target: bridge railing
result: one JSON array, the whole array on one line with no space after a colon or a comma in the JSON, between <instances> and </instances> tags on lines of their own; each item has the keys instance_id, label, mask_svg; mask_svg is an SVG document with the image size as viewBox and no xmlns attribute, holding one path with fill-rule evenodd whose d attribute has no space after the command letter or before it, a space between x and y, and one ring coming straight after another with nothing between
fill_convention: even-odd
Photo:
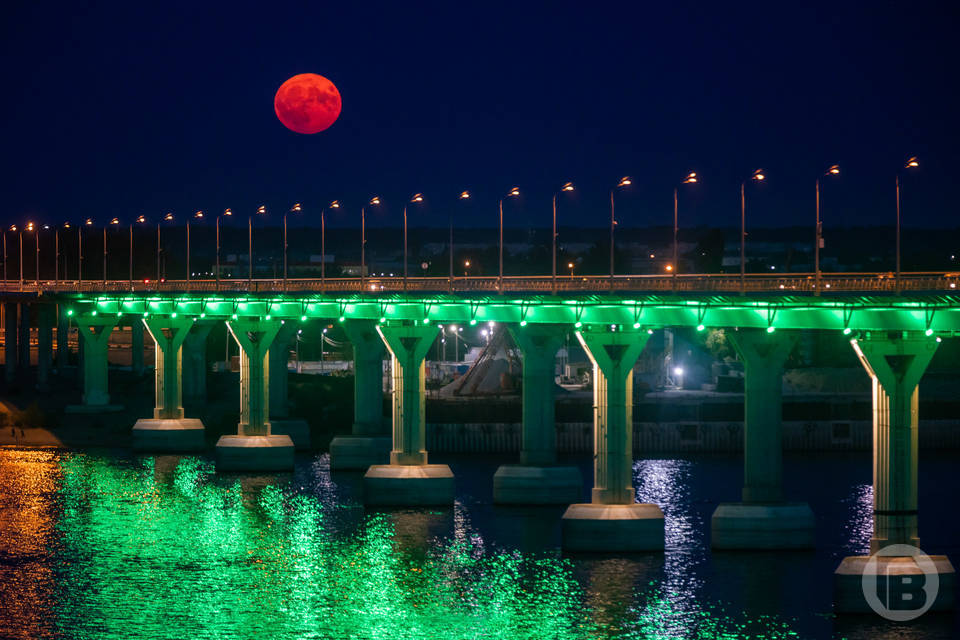
<instances>
[{"instance_id":1,"label":"bridge railing","mask_svg":"<svg viewBox=\"0 0 960 640\"><path fill-rule=\"evenodd\" d=\"M0 291L8 293L108 292L289 293L358 293L362 290L369 293L423 292L494 293L501 292L501 280L494 276L463 276L459 277L410 277L405 282L402 277L279 279L161 280L60 280L0 281ZM502 292L551 294L555 288L560 293L644 292L789 293L814 294L818 287L813 273L772 274L748 274L742 281L738 274L629 275L619 276L558 276L555 281L549 276L510 276L502 278ZM893 272L820 274L821 293L840 292L894 292L898 290L918 292L955 292L960 285L960 272L918 272L902 273L898 283Z\"/></svg>"}]
</instances>

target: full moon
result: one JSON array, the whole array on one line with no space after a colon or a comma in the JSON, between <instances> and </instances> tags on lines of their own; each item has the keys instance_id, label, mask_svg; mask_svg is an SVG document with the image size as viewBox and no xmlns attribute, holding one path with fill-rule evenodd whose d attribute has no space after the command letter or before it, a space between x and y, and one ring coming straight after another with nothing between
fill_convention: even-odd
<instances>
[{"instance_id":1,"label":"full moon","mask_svg":"<svg viewBox=\"0 0 960 640\"><path fill-rule=\"evenodd\" d=\"M274 102L276 115L283 125L295 132L303 134L314 134L329 128L337 119L341 111L341 96L335 85L328 79L318 74L306 73L293 76L284 82L277 91Z\"/></svg>"}]
</instances>

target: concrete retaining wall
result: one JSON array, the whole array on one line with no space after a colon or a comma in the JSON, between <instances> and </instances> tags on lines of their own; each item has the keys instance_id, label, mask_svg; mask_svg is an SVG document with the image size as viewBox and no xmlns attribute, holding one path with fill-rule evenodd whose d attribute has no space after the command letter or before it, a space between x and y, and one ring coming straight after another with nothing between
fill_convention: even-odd
<instances>
[{"instance_id":1,"label":"concrete retaining wall","mask_svg":"<svg viewBox=\"0 0 960 640\"><path fill-rule=\"evenodd\" d=\"M706 422L634 423L634 452L740 452L743 446L742 422ZM520 450L520 423L427 423L427 449L432 452L453 453L493 453L516 452ZM783 424L783 442L785 451L870 450L872 425L869 421L788 421ZM920 448L960 449L960 420L921 420L919 428ZM563 453L590 453L593 449L593 424L588 422L557 424L557 449Z\"/></svg>"}]
</instances>

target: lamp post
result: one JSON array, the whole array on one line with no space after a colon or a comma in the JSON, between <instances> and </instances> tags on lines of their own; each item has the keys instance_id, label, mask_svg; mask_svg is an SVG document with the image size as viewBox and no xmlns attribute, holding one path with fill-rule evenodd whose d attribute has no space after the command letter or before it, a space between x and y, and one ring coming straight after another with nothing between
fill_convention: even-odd
<instances>
[{"instance_id":1,"label":"lamp post","mask_svg":"<svg viewBox=\"0 0 960 640\"><path fill-rule=\"evenodd\" d=\"M22 229L18 233L19 251L18 249L19 267L19 289L22 290L24 281L23 274L23 254ZM31 225L33 223L27 223Z\"/></svg>"},{"instance_id":2,"label":"lamp post","mask_svg":"<svg viewBox=\"0 0 960 640\"><path fill-rule=\"evenodd\" d=\"M896 255L896 276L895 283L897 296L901 291L901 204L900 181L899 171L895 177L896 213L896 245L895 249ZM910 157L904 165L904 169L917 168L919 164L916 157Z\"/></svg>"},{"instance_id":3,"label":"lamp post","mask_svg":"<svg viewBox=\"0 0 960 640\"><path fill-rule=\"evenodd\" d=\"M407 205L405 205L403 211L403 252L404 256L403 275L403 289L405 293L407 291L408 265L408 240L407 209ZM423 197L421 193L417 193L411 198L410 203L419 203L423 202Z\"/></svg>"},{"instance_id":4,"label":"lamp post","mask_svg":"<svg viewBox=\"0 0 960 640\"><path fill-rule=\"evenodd\" d=\"M448 288L452 293L453 288L454 268L454 247L453 232L452 215L448 217L449 228L449 263ZM471 195L468 190L464 190L457 198L462 201L470 199ZM502 277L502 249L501 251L501 279ZM501 203L501 226L502 224L502 201ZM501 243L502 241L502 234L501 236Z\"/></svg>"},{"instance_id":5,"label":"lamp post","mask_svg":"<svg viewBox=\"0 0 960 640\"><path fill-rule=\"evenodd\" d=\"M82 284L82 267L83 263L82 240L82 234L83 226L92 226L94 221L90 218L87 218L82 226L78 226L78 289Z\"/></svg>"},{"instance_id":6,"label":"lamp post","mask_svg":"<svg viewBox=\"0 0 960 640\"><path fill-rule=\"evenodd\" d=\"M128 278L131 291L133 288L133 267L134 245L134 241L133 222L129 226L129 247L128 251L129 257L129 263L128 267L129 269ZM137 224L145 224L146 220L145 215L139 215L135 220Z\"/></svg>"},{"instance_id":7,"label":"lamp post","mask_svg":"<svg viewBox=\"0 0 960 640\"><path fill-rule=\"evenodd\" d=\"M161 236L161 221L158 221L157 228L157 246L156 250L157 270L156 281L159 289L159 284L161 281L161 255L162 251ZM167 221L169 222L174 220L174 216L171 211L163 216L162 221Z\"/></svg>"},{"instance_id":8,"label":"lamp post","mask_svg":"<svg viewBox=\"0 0 960 640\"><path fill-rule=\"evenodd\" d=\"M3 264L4 268L3 272L5 284L8 280L7 263L8 259L7 246L7 241L6 230L4 230L3 235ZM16 231L17 229L16 225L11 225L10 231Z\"/></svg>"},{"instance_id":9,"label":"lamp post","mask_svg":"<svg viewBox=\"0 0 960 640\"><path fill-rule=\"evenodd\" d=\"M361 293L365 292L365 267L366 269L365 252L366 239L365 230L365 206L361 206L361 260L360 275ZM377 206L380 205L380 198L375 196L369 201L369 205Z\"/></svg>"},{"instance_id":10,"label":"lamp post","mask_svg":"<svg viewBox=\"0 0 960 640\"><path fill-rule=\"evenodd\" d=\"M232 217L232 211L230 208L226 208L223 213L217 216L215 223L215 242L216 246L215 251L215 269L216 289L219 290L220 270L220 221L221 217Z\"/></svg>"},{"instance_id":11,"label":"lamp post","mask_svg":"<svg viewBox=\"0 0 960 640\"><path fill-rule=\"evenodd\" d=\"M108 253L107 234L107 226L104 226L103 231L103 282L104 290L106 290L107 280L107 257ZM119 225L119 218L111 218L109 225Z\"/></svg>"},{"instance_id":12,"label":"lamp post","mask_svg":"<svg viewBox=\"0 0 960 640\"><path fill-rule=\"evenodd\" d=\"M674 191L673 208L673 254L672 275L673 289L676 290L677 282L676 278L679 270L678 239L678 188L675 187ZM691 184L699 182L696 172L690 172L680 184Z\"/></svg>"},{"instance_id":13,"label":"lamp post","mask_svg":"<svg viewBox=\"0 0 960 640\"><path fill-rule=\"evenodd\" d=\"M747 181L745 179L741 184L740 194L741 198L741 223L740 246L740 283L741 295L745 295L745 241L746 237L745 224L745 186ZM762 169L757 169L751 175L750 180L761 182L766 179Z\"/></svg>"},{"instance_id":14,"label":"lamp post","mask_svg":"<svg viewBox=\"0 0 960 640\"><path fill-rule=\"evenodd\" d=\"M283 288L285 292L287 290L288 270L288 246L287 223L287 216L288 212L285 212L283 216ZM289 211L299 213L302 209L300 203L295 203L290 209Z\"/></svg>"},{"instance_id":15,"label":"lamp post","mask_svg":"<svg viewBox=\"0 0 960 640\"><path fill-rule=\"evenodd\" d=\"M35 246L35 285L39 287L40 280L39 276L40 262L40 258L39 235L40 230L39 226L34 228Z\"/></svg>"},{"instance_id":16,"label":"lamp post","mask_svg":"<svg viewBox=\"0 0 960 640\"><path fill-rule=\"evenodd\" d=\"M503 238L503 197L501 197L499 201L499 264L498 289L498 293L502 295L503 293L503 251L504 247ZM514 187L507 193L507 197L518 197L520 194L518 187Z\"/></svg>"},{"instance_id":17,"label":"lamp post","mask_svg":"<svg viewBox=\"0 0 960 640\"><path fill-rule=\"evenodd\" d=\"M321 209L321 292L324 292L325 288L325 213L324 209ZM329 206L332 209L339 209L341 206L339 200L333 200Z\"/></svg>"},{"instance_id":18,"label":"lamp post","mask_svg":"<svg viewBox=\"0 0 960 640\"><path fill-rule=\"evenodd\" d=\"M248 291L252 290L253 261L252 240L252 222L253 216L252 214L248 216ZM266 214L265 205L260 205L255 212L258 214Z\"/></svg>"},{"instance_id":19,"label":"lamp post","mask_svg":"<svg viewBox=\"0 0 960 640\"><path fill-rule=\"evenodd\" d=\"M632 184L632 180L629 177L625 176L620 179L616 186L610 190L610 279L609 286L611 293L614 289L615 264L614 251L614 231L617 224L615 216L615 192L618 188L622 188Z\"/></svg>"},{"instance_id":20,"label":"lamp post","mask_svg":"<svg viewBox=\"0 0 960 640\"><path fill-rule=\"evenodd\" d=\"M553 215L552 232L552 292L555 296L557 292L557 241L558 237L557 226L557 199L559 192L553 194L552 203L552 211ZM567 182L561 187L560 192L569 192L574 190L574 186L571 182Z\"/></svg>"},{"instance_id":21,"label":"lamp post","mask_svg":"<svg viewBox=\"0 0 960 640\"><path fill-rule=\"evenodd\" d=\"M186 287L189 291L191 278L191 229L190 220L188 219L186 223ZM203 219L204 215L202 209L195 212L193 217L198 220Z\"/></svg>"},{"instance_id":22,"label":"lamp post","mask_svg":"<svg viewBox=\"0 0 960 640\"><path fill-rule=\"evenodd\" d=\"M823 248L823 243L822 227L820 211L820 181L822 176L817 178L815 185L815 204L816 214L815 237L815 253L814 257L815 261L815 288L814 295L819 296L821 276L820 267L820 249ZM840 172L839 166L835 164L829 167L823 176L838 175Z\"/></svg>"}]
</instances>

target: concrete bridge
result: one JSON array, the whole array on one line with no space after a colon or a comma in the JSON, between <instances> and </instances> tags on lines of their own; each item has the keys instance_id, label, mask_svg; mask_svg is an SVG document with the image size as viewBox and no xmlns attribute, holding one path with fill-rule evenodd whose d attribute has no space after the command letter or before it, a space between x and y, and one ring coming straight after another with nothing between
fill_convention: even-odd
<instances>
[{"instance_id":1,"label":"concrete bridge","mask_svg":"<svg viewBox=\"0 0 960 640\"><path fill-rule=\"evenodd\" d=\"M74 323L82 336L83 402L75 411L108 411L107 344L114 327L128 323L134 330L134 351L146 330L156 342L155 412L133 426L133 446L144 451L194 451L204 449L203 423L185 417L181 402L185 357L195 363L213 323L225 322L241 353L241 416L236 435L222 436L215 448L218 471L291 470L298 424L271 417L270 404L286 397L286 347L301 322L341 322L355 353L355 414L351 435L333 440L330 465L336 469L365 469L365 500L374 505L445 505L454 502L454 477L448 465L430 464L425 445L424 362L441 323L498 322L507 326L523 356L521 463L500 466L493 479L495 501L518 504L569 504L562 523L563 546L570 551L656 551L664 548L664 517L658 505L636 503L632 480L632 370L652 331L665 327L724 328L745 366L744 484L739 501L718 505L712 519L712 543L716 549L798 549L814 545L814 516L807 504L785 502L782 485L781 396L783 366L801 330L842 331L873 382L874 456L874 551L893 544L918 545L917 476L918 383L942 339L960 334L960 295L955 294L957 274L904 274L897 281L884 274L822 275L818 289L808 274L747 278L721 276L565 278L563 288L552 278L365 279L312 281L204 281L149 283L126 281L4 283L2 294L5 315L7 378L16 375L17 354L35 318L39 339L38 380L45 384L53 356L53 326L62 338ZM590 503L579 503L582 482L578 469L557 464L553 393L555 355L569 332L573 332L594 366L594 477ZM867 558L845 558L836 572L838 610L866 610L860 581ZM953 606L954 570L945 556L934 556L941 583L935 608ZM383 430L381 364L386 353L392 361L392 426ZM911 558L888 557L870 568L885 576L892 562L904 576L921 572Z\"/></svg>"}]
</instances>

